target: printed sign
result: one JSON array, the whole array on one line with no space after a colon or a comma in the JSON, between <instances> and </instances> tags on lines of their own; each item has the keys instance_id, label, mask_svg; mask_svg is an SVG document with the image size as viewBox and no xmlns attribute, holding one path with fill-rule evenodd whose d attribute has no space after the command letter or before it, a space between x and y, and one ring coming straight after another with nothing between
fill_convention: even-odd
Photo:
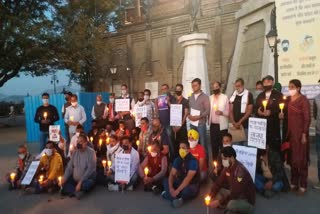
<instances>
[{"instance_id":1,"label":"printed sign","mask_svg":"<svg viewBox=\"0 0 320 214\"><path fill-rule=\"evenodd\" d=\"M237 157L235 158L244 165L250 174L254 182L255 180L256 166L257 152L257 148L247 147L245 146L233 145L234 150L235 149Z\"/></svg>"},{"instance_id":2,"label":"printed sign","mask_svg":"<svg viewBox=\"0 0 320 214\"><path fill-rule=\"evenodd\" d=\"M248 141L248 145L251 146L256 147L260 149L266 149L266 137L267 123L267 119L255 118L250 117L249 120Z\"/></svg>"},{"instance_id":3,"label":"printed sign","mask_svg":"<svg viewBox=\"0 0 320 214\"><path fill-rule=\"evenodd\" d=\"M200 111L198 110L194 110L196 109L191 108L190 115L193 116L200 116ZM190 124L194 125L194 126L198 127L199 121L200 120L195 121L191 121L190 119Z\"/></svg>"},{"instance_id":4,"label":"printed sign","mask_svg":"<svg viewBox=\"0 0 320 214\"><path fill-rule=\"evenodd\" d=\"M31 182L37 170L40 163L40 161L32 161L32 163L31 163L27 172L21 183L23 185L30 185Z\"/></svg>"},{"instance_id":5,"label":"printed sign","mask_svg":"<svg viewBox=\"0 0 320 214\"><path fill-rule=\"evenodd\" d=\"M122 182L129 183L130 179L130 172L131 158L130 154L124 154L120 153L115 155L115 182Z\"/></svg>"},{"instance_id":6,"label":"printed sign","mask_svg":"<svg viewBox=\"0 0 320 214\"><path fill-rule=\"evenodd\" d=\"M60 133L59 135L60 129L60 125L50 125L49 128L49 139L50 141L59 142L60 140Z\"/></svg>"},{"instance_id":7,"label":"printed sign","mask_svg":"<svg viewBox=\"0 0 320 214\"><path fill-rule=\"evenodd\" d=\"M183 112L181 111L183 111L182 104L171 104L170 109L170 126L182 126L182 118L183 120L182 116Z\"/></svg>"},{"instance_id":8,"label":"printed sign","mask_svg":"<svg viewBox=\"0 0 320 214\"><path fill-rule=\"evenodd\" d=\"M146 117L147 117L147 107L145 106L140 106L142 107L137 107L135 110L135 119L136 127L140 127L141 118Z\"/></svg>"},{"instance_id":9,"label":"printed sign","mask_svg":"<svg viewBox=\"0 0 320 214\"><path fill-rule=\"evenodd\" d=\"M161 95L159 96L157 102L158 100L158 108L160 111L163 110L167 110L169 107L167 101L167 95Z\"/></svg>"},{"instance_id":10,"label":"printed sign","mask_svg":"<svg viewBox=\"0 0 320 214\"><path fill-rule=\"evenodd\" d=\"M130 99L116 99L115 102L115 111L117 112L130 111Z\"/></svg>"}]
</instances>

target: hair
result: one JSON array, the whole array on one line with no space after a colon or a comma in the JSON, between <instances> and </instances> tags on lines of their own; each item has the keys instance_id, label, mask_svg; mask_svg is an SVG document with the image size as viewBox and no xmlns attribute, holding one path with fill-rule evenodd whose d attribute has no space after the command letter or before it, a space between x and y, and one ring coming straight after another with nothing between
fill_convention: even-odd
<instances>
[{"instance_id":1,"label":"hair","mask_svg":"<svg viewBox=\"0 0 320 214\"><path fill-rule=\"evenodd\" d=\"M46 142L46 145L51 144L55 145L55 143L54 142L49 140L49 141Z\"/></svg>"},{"instance_id":2,"label":"hair","mask_svg":"<svg viewBox=\"0 0 320 214\"><path fill-rule=\"evenodd\" d=\"M109 96L115 96L115 93L110 93Z\"/></svg>"},{"instance_id":3,"label":"hair","mask_svg":"<svg viewBox=\"0 0 320 214\"><path fill-rule=\"evenodd\" d=\"M235 82L235 83L240 82L243 86L244 84L244 80L242 78L238 78Z\"/></svg>"},{"instance_id":4,"label":"hair","mask_svg":"<svg viewBox=\"0 0 320 214\"><path fill-rule=\"evenodd\" d=\"M80 124L78 125L77 125L76 129L82 129L83 131L84 127Z\"/></svg>"},{"instance_id":5,"label":"hair","mask_svg":"<svg viewBox=\"0 0 320 214\"><path fill-rule=\"evenodd\" d=\"M81 138L85 140L87 143L88 138L87 140L87 135L83 132L81 132L78 138L78 139Z\"/></svg>"},{"instance_id":6,"label":"hair","mask_svg":"<svg viewBox=\"0 0 320 214\"><path fill-rule=\"evenodd\" d=\"M154 140L151 145L157 147L161 152L162 148L162 145L158 140Z\"/></svg>"},{"instance_id":7,"label":"hair","mask_svg":"<svg viewBox=\"0 0 320 214\"><path fill-rule=\"evenodd\" d=\"M109 125L113 127L113 123L109 121L108 121L106 125L104 126L107 127Z\"/></svg>"},{"instance_id":8,"label":"hair","mask_svg":"<svg viewBox=\"0 0 320 214\"><path fill-rule=\"evenodd\" d=\"M291 80L290 80L289 84L293 84L294 85L298 88L300 88L301 91L302 86L301 81L297 79L293 79Z\"/></svg>"},{"instance_id":9,"label":"hair","mask_svg":"<svg viewBox=\"0 0 320 214\"><path fill-rule=\"evenodd\" d=\"M93 123L97 123L99 121L96 119L94 119L90 122Z\"/></svg>"},{"instance_id":10,"label":"hair","mask_svg":"<svg viewBox=\"0 0 320 214\"><path fill-rule=\"evenodd\" d=\"M72 98L73 97L77 99L78 101L78 96L75 94L74 94L70 97Z\"/></svg>"},{"instance_id":11,"label":"hair","mask_svg":"<svg viewBox=\"0 0 320 214\"><path fill-rule=\"evenodd\" d=\"M183 91L184 86L183 88L183 84L179 83L175 85L177 86L175 87L181 87Z\"/></svg>"},{"instance_id":12,"label":"hair","mask_svg":"<svg viewBox=\"0 0 320 214\"><path fill-rule=\"evenodd\" d=\"M147 123L149 123L149 119L147 117L143 117L142 119L141 117L141 122L142 120L145 121Z\"/></svg>"},{"instance_id":13,"label":"hair","mask_svg":"<svg viewBox=\"0 0 320 214\"><path fill-rule=\"evenodd\" d=\"M169 90L169 85L165 83L164 85L163 83L161 87L166 86Z\"/></svg>"},{"instance_id":14,"label":"hair","mask_svg":"<svg viewBox=\"0 0 320 214\"><path fill-rule=\"evenodd\" d=\"M234 147L229 146L228 147L224 147L221 151L221 154L223 154L223 156L227 158L234 157L236 160L236 151L232 148Z\"/></svg>"},{"instance_id":15,"label":"hair","mask_svg":"<svg viewBox=\"0 0 320 214\"><path fill-rule=\"evenodd\" d=\"M200 86L201 84L201 79L197 78L196 78L192 80L192 83L196 83L195 82L199 84Z\"/></svg>"},{"instance_id":16,"label":"hair","mask_svg":"<svg viewBox=\"0 0 320 214\"><path fill-rule=\"evenodd\" d=\"M127 84L122 84L121 87L125 87L127 89L128 88Z\"/></svg>"},{"instance_id":17,"label":"hair","mask_svg":"<svg viewBox=\"0 0 320 214\"><path fill-rule=\"evenodd\" d=\"M256 82L256 86L259 85L263 85L263 82L260 80Z\"/></svg>"},{"instance_id":18,"label":"hair","mask_svg":"<svg viewBox=\"0 0 320 214\"><path fill-rule=\"evenodd\" d=\"M149 95L151 95L151 91L149 89L145 89L144 91L145 92L143 93L148 92Z\"/></svg>"},{"instance_id":19,"label":"hair","mask_svg":"<svg viewBox=\"0 0 320 214\"><path fill-rule=\"evenodd\" d=\"M138 95L140 95L144 96L144 92L138 92Z\"/></svg>"},{"instance_id":20,"label":"hair","mask_svg":"<svg viewBox=\"0 0 320 214\"><path fill-rule=\"evenodd\" d=\"M190 148L190 144L186 141L181 141L179 144L179 145L184 144L186 145L188 149Z\"/></svg>"},{"instance_id":21,"label":"hair","mask_svg":"<svg viewBox=\"0 0 320 214\"><path fill-rule=\"evenodd\" d=\"M121 144L122 144L124 140L128 140L130 144L132 143L130 139L131 138L127 136L123 136L121 139Z\"/></svg>"},{"instance_id":22,"label":"hair","mask_svg":"<svg viewBox=\"0 0 320 214\"><path fill-rule=\"evenodd\" d=\"M19 144L18 149L23 149L27 150L27 146L23 144L21 145L20 146Z\"/></svg>"},{"instance_id":23,"label":"hair","mask_svg":"<svg viewBox=\"0 0 320 214\"><path fill-rule=\"evenodd\" d=\"M118 141L118 137L115 135L113 134L108 137L114 139L117 141Z\"/></svg>"},{"instance_id":24,"label":"hair","mask_svg":"<svg viewBox=\"0 0 320 214\"><path fill-rule=\"evenodd\" d=\"M213 81L213 84L216 84L214 83L218 84L219 88L223 87L222 86L221 82L217 81Z\"/></svg>"},{"instance_id":25,"label":"hair","mask_svg":"<svg viewBox=\"0 0 320 214\"><path fill-rule=\"evenodd\" d=\"M122 121L119 121L119 126L121 124L125 125L125 121L124 120L120 120Z\"/></svg>"},{"instance_id":26,"label":"hair","mask_svg":"<svg viewBox=\"0 0 320 214\"><path fill-rule=\"evenodd\" d=\"M221 137L227 137L231 139L231 141L233 137L232 136L230 133L226 133Z\"/></svg>"},{"instance_id":27,"label":"hair","mask_svg":"<svg viewBox=\"0 0 320 214\"><path fill-rule=\"evenodd\" d=\"M46 96L50 97L48 93L46 93L46 92L42 94L42 97Z\"/></svg>"}]
</instances>

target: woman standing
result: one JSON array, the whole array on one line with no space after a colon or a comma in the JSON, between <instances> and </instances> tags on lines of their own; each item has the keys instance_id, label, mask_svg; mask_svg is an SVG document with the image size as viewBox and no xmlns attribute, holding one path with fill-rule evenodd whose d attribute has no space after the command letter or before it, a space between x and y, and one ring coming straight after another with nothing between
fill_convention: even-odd
<instances>
[{"instance_id":1,"label":"woman standing","mask_svg":"<svg viewBox=\"0 0 320 214\"><path fill-rule=\"evenodd\" d=\"M291 190L299 190L300 194L306 192L307 184L308 171L309 155L309 144L308 140L309 136L309 128L311 120L310 115L310 105L308 100L305 96L301 94L301 84L300 80L294 79L289 82L289 92L290 96L288 104L288 140L290 144L291 156Z\"/></svg>"}]
</instances>

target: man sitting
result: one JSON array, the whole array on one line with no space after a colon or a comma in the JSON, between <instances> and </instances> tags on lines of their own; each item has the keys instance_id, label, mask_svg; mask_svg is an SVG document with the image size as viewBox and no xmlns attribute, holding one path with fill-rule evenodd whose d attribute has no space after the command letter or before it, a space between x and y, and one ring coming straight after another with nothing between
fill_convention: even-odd
<instances>
[{"instance_id":1,"label":"man sitting","mask_svg":"<svg viewBox=\"0 0 320 214\"><path fill-rule=\"evenodd\" d=\"M129 137L130 135L130 130L126 128L125 122L124 121L120 121L119 124L119 128L116 132L117 137L120 138L124 137L125 136Z\"/></svg>"},{"instance_id":2,"label":"man sitting","mask_svg":"<svg viewBox=\"0 0 320 214\"><path fill-rule=\"evenodd\" d=\"M94 187L96 178L96 155L94 150L88 146L87 136L81 133L78 139L77 148L74 152L67 166L62 182L63 187L61 192L63 195L76 196L78 200L83 196L84 192L88 192Z\"/></svg>"},{"instance_id":3,"label":"man sitting","mask_svg":"<svg viewBox=\"0 0 320 214\"><path fill-rule=\"evenodd\" d=\"M204 182L206 179L208 174L208 170L206 156L205 148L200 144L198 144L199 140L199 134L196 130L192 129L188 131L188 140L190 147L190 153L198 160L199 164L200 174L200 178L201 182Z\"/></svg>"},{"instance_id":4,"label":"man sitting","mask_svg":"<svg viewBox=\"0 0 320 214\"><path fill-rule=\"evenodd\" d=\"M78 138L82 132L83 134L84 132L84 128L83 126L79 124L76 128L76 133L71 138L69 147L68 152L69 150L68 155L68 157L71 157L73 152L75 151L77 146Z\"/></svg>"},{"instance_id":5,"label":"man sitting","mask_svg":"<svg viewBox=\"0 0 320 214\"><path fill-rule=\"evenodd\" d=\"M210 204L211 207L216 208L226 208L226 213L253 213L254 209L255 201L255 187L252 179L249 173L245 167L241 163L236 160L236 151L231 147L229 146L222 149L221 153L222 161L224 169L217 180L214 184L211 191L211 198L215 198ZM228 190L224 189L223 185L227 184Z\"/></svg>"},{"instance_id":6,"label":"man sitting","mask_svg":"<svg viewBox=\"0 0 320 214\"><path fill-rule=\"evenodd\" d=\"M60 155L56 150L54 146L55 144L54 142L50 141L49 140L46 144L46 148L44 150L44 155L41 157L37 175L39 175L39 179L34 179L32 186L27 188L26 191L28 193L33 193L50 192L56 191L59 189L59 185L58 178L63 175L64 168L62 159Z\"/></svg>"},{"instance_id":7,"label":"man sitting","mask_svg":"<svg viewBox=\"0 0 320 214\"><path fill-rule=\"evenodd\" d=\"M18 155L17 164L15 172L13 172L14 174L10 173L13 175L7 174L7 176L6 177L9 184L9 190L11 190L16 189L21 187L21 183L33 159L32 155L28 152L27 147L24 145L20 145L18 148Z\"/></svg>"},{"instance_id":8,"label":"man sitting","mask_svg":"<svg viewBox=\"0 0 320 214\"><path fill-rule=\"evenodd\" d=\"M189 151L189 144L185 142L180 143L179 156L174 160L172 168L170 173L169 178L164 180L164 187L165 191L162 192L162 197L165 199L170 201L172 206L176 208L181 207L184 201L195 198L198 195L200 183L200 179L199 166L198 162Z\"/></svg>"},{"instance_id":9,"label":"man sitting","mask_svg":"<svg viewBox=\"0 0 320 214\"><path fill-rule=\"evenodd\" d=\"M152 190L155 194L160 193L163 191L163 185L162 187L164 177L166 176L168 164L167 161L167 157L161 153L161 146L159 142L155 141L151 146L151 148L150 153L148 153L144 160L140 165L139 172L140 176L143 180L144 186L144 191L148 191Z\"/></svg>"}]
</instances>

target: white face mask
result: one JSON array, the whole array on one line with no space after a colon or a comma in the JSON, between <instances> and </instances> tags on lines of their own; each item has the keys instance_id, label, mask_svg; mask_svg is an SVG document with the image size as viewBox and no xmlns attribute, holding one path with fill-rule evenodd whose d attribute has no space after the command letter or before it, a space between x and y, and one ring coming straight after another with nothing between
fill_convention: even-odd
<instances>
[{"instance_id":1,"label":"white face mask","mask_svg":"<svg viewBox=\"0 0 320 214\"><path fill-rule=\"evenodd\" d=\"M145 94L144 99L145 101L149 100L150 97L146 95Z\"/></svg>"},{"instance_id":2,"label":"white face mask","mask_svg":"<svg viewBox=\"0 0 320 214\"><path fill-rule=\"evenodd\" d=\"M190 140L188 141L190 145L190 147L191 149L195 148L197 145L199 140Z\"/></svg>"},{"instance_id":3,"label":"white face mask","mask_svg":"<svg viewBox=\"0 0 320 214\"><path fill-rule=\"evenodd\" d=\"M115 99L114 101L114 98L111 98L109 99L110 103L114 103Z\"/></svg>"},{"instance_id":4,"label":"white face mask","mask_svg":"<svg viewBox=\"0 0 320 214\"><path fill-rule=\"evenodd\" d=\"M228 168L230 165L229 160L226 159L225 161L223 158L222 163L223 167Z\"/></svg>"},{"instance_id":5,"label":"white face mask","mask_svg":"<svg viewBox=\"0 0 320 214\"><path fill-rule=\"evenodd\" d=\"M49 99L42 99L43 104L48 104L49 103Z\"/></svg>"},{"instance_id":6,"label":"white face mask","mask_svg":"<svg viewBox=\"0 0 320 214\"><path fill-rule=\"evenodd\" d=\"M52 151L53 153L52 149L45 149L45 154L50 157L51 155L52 157Z\"/></svg>"},{"instance_id":7,"label":"white face mask","mask_svg":"<svg viewBox=\"0 0 320 214\"><path fill-rule=\"evenodd\" d=\"M151 157L156 157L158 153L154 152L150 152Z\"/></svg>"},{"instance_id":8,"label":"white face mask","mask_svg":"<svg viewBox=\"0 0 320 214\"><path fill-rule=\"evenodd\" d=\"M76 136L79 137L80 136L80 132L76 132Z\"/></svg>"},{"instance_id":9,"label":"white face mask","mask_svg":"<svg viewBox=\"0 0 320 214\"><path fill-rule=\"evenodd\" d=\"M121 94L124 95L128 94L127 93L127 90L121 90Z\"/></svg>"},{"instance_id":10,"label":"white face mask","mask_svg":"<svg viewBox=\"0 0 320 214\"><path fill-rule=\"evenodd\" d=\"M230 147L232 145L230 144L223 144L223 147Z\"/></svg>"},{"instance_id":11,"label":"white face mask","mask_svg":"<svg viewBox=\"0 0 320 214\"><path fill-rule=\"evenodd\" d=\"M18 155L19 159L23 160L25 158L25 154L20 154Z\"/></svg>"},{"instance_id":12,"label":"white face mask","mask_svg":"<svg viewBox=\"0 0 320 214\"><path fill-rule=\"evenodd\" d=\"M289 90L290 97L291 96L293 96L297 94L297 90L295 89L291 89L293 90Z\"/></svg>"},{"instance_id":13,"label":"white face mask","mask_svg":"<svg viewBox=\"0 0 320 214\"><path fill-rule=\"evenodd\" d=\"M71 105L74 107L76 107L78 103L76 102L71 102Z\"/></svg>"},{"instance_id":14,"label":"white face mask","mask_svg":"<svg viewBox=\"0 0 320 214\"><path fill-rule=\"evenodd\" d=\"M97 105L101 105L102 103L102 101L97 101Z\"/></svg>"}]
</instances>

